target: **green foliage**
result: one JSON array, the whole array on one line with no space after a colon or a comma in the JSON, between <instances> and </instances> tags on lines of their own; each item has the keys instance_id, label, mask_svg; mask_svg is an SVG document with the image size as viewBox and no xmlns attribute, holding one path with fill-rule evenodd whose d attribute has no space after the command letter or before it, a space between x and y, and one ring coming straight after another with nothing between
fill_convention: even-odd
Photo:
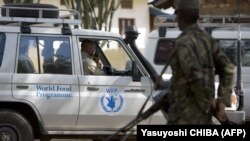
<instances>
[{"instance_id":1,"label":"green foliage","mask_svg":"<svg viewBox=\"0 0 250 141\"><path fill-rule=\"evenodd\" d=\"M105 31L109 31L111 30L113 15L115 11L119 8L121 1L122 0L64 0L66 7L70 9L74 9L80 12L80 13L82 20L82 26L87 29L96 29L100 30L104 29Z\"/></svg>"},{"instance_id":2,"label":"green foliage","mask_svg":"<svg viewBox=\"0 0 250 141\"><path fill-rule=\"evenodd\" d=\"M111 30L113 16L115 11L119 8L121 1L122 0L64 0L65 4L68 9L74 9L80 12L80 14L82 21L82 27L84 27L86 29L93 29L109 31ZM40 0L4 0L4 2L5 4L10 3L40 3Z\"/></svg>"}]
</instances>

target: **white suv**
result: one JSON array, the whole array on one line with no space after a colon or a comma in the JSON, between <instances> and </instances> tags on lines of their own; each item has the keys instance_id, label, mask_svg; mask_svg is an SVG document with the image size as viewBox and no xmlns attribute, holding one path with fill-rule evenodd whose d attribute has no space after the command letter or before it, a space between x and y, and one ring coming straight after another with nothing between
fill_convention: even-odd
<instances>
[{"instance_id":1,"label":"white suv","mask_svg":"<svg viewBox=\"0 0 250 141\"><path fill-rule=\"evenodd\" d=\"M120 35L114 33L92 30L82 29L78 26L81 22L79 12L72 10L61 10L57 8L46 4L38 5L29 5L6 5L1 7L2 17L0 17L0 123L0 139L6 141L31 141L35 139L47 140L44 135L81 135L95 139L99 139L112 134L135 118L140 110L145 101L150 95L158 92L154 90L154 84L157 77L155 72L145 61L140 58L140 54L125 43ZM80 50L80 42L85 39L90 39L94 41L103 66L109 71L104 75L84 75L82 63L82 58ZM140 124L165 124L166 120L160 111L139 123ZM151 107L154 101L151 97L145 108ZM68 18L60 18L61 14L66 14ZM126 67L129 61L133 67Z\"/></svg>"},{"instance_id":2,"label":"white suv","mask_svg":"<svg viewBox=\"0 0 250 141\"><path fill-rule=\"evenodd\" d=\"M249 104L250 98L249 88L250 79L248 78L250 73L249 69L250 43L250 28L241 28L240 32L241 36L242 66L238 65L237 60L237 43L239 35L238 30L238 24L233 23L229 24L221 23L200 23L201 27L207 27L206 29L218 42L218 43L224 50L234 64L236 69L242 69L242 75L238 74L235 79L236 80L240 80L241 76L243 78L240 84L243 84L243 88L242 92L237 96L234 90L231 97L232 105L231 107L226 107L226 111L231 121L233 121L240 124L246 121L250 121L250 102ZM145 49L143 54L148 61L156 70L158 74L160 74L165 65L167 57L170 53L172 49L174 41L180 34L182 32L177 28L177 23L169 21L167 22L166 18L160 16L155 18L155 24L158 28L149 33L147 40ZM172 77L170 68L169 66L162 76L164 80L168 80ZM218 86L218 81L215 82L216 90ZM245 23L241 26L248 26L250 25ZM228 24L229 28L223 28L227 26ZM237 85L235 81L235 86Z\"/></svg>"}]
</instances>

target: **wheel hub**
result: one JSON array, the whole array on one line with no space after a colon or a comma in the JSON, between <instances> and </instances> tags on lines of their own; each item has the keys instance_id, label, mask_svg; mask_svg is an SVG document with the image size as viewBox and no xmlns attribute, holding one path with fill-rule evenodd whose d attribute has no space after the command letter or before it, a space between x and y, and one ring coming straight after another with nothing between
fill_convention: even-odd
<instances>
[{"instance_id":1,"label":"wheel hub","mask_svg":"<svg viewBox=\"0 0 250 141\"><path fill-rule=\"evenodd\" d=\"M12 128L8 127L0 127L0 141L17 141L17 134L16 133Z\"/></svg>"}]
</instances>

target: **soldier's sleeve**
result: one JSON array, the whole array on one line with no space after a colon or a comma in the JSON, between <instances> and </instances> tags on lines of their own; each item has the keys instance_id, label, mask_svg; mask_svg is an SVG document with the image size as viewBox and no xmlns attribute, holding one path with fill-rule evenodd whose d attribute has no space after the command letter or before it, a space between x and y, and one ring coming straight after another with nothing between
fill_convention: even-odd
<instances>
[{"instance_id":1,"label":"soldier's sleeve","mask_svg":"<svg viewBox=\"0 0 250 141\"><path fill-rule=\"evenodd\" d=\"M180 64L181 70L181 71L188 77L184 79L189 79L189 81L198 80L196 79L201 79L203 77L202 74L201 70L202 70L197 58L195 54L190 46L192 46L192 43L187 41L188 42L183 42L186 40L184 40L180 42L176 42L176 54L178 58L178 63Z\"/></svg>"},{"instance_id":2,"label":"soldier's sleeve","mask_svg":"<svg viewBox=\"0 0 250 141\"><path fill-rule=\"evenodd\" d=\"M208 101L206 101L207 99L203 97L207 97L205 91L205 89L203 83L203 75L201 66L192 48L193 44L190 41L186 40L187 41L183 40L180 42L176 41L176 53L179 65L182 72L184 73L186 78L188 87L190 88L190 92L191 92L200 108L201 108L205 111L208 109L206 109Z\"/></svg>"},{"instance_id":3,"label":"soldier's sleeve","mask_svg":"<svg viewBox=\"0 0 250 141\"><path fill-rule=\"evenodd\" d=\"M218 95L218 99L222 101L226 106L231 106L231 100L230 100L233 87L233 82L235 71L235 67L227 56L224 52L216 43L216 41L212 40L212 50L214 62L215 70L216 74L220 75L219 76L219 80Z\"/></svg>"}]
</instances>

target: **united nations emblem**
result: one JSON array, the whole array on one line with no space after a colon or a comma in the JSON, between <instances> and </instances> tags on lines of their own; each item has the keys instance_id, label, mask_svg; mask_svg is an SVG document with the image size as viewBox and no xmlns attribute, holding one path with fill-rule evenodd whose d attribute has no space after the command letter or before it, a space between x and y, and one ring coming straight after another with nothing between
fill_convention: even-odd
<instances>
[{"instance_id":1,"label":"united nations emblem","mask_svg":"<svg viewBox=\"0 0 250 141\"><path fill-rule=\"evenodd\" d=\"M100 100L101 106L104 111L108 113L115 113L120 112L123 106L124 99L123 98L119 93L107 93L103 95Z\"/></svg>"}]
</instances>

